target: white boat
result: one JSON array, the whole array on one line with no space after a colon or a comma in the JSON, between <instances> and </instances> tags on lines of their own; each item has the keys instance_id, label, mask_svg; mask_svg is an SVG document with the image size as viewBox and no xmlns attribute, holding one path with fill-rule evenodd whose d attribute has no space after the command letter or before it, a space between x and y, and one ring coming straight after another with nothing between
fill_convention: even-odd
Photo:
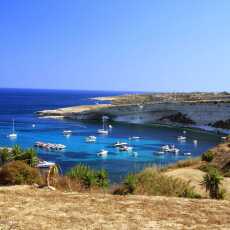
<instances>
[{"instance_id":1,"label":"white boat","mask_svg":"<svg viewBox=\"0 0 230 230\"><path fill-rule=\"evenodd\" d=\"M109 131L106 129L106 124L105 124L107 119L110 119L106 116L104 116L102 117L102 121L103 125L102 123L102 129L98 129L97 132L99 134L108 135Z\"/></svg>"},{"instance_id":2,"label":"white boat","mask_svg":"<svg viewBox=\"0 0 230 230\"><path fill-rule=\"evenodd\" d=\"M164 155L166 153L163 151L159 151L155 153L158 155Z\"/></svg>"},{"instance_id":3,"label":"white boat","mask_svg":"<svg viewBox=\"0 0 230 230\"><path fill-rule=\"evenodd\" d=\"M169 152L170 148L169 145L165 145L161 147L161 150L164 152Z\"/></svg>"},{"instance_id":4,"label":"white boat","mask_svg":"<svg viewBox=\"0 0 230 230\"><path fill-rule=\"evenodd\" d=\"M50 168L48 167L53 166L56 164L54 162L42 161L40 161L37 165L36 167L39 168Z\"/></svg>"},{"instance_id":5,"label":"white boat","mask_svg":"<svg viewBox=\"0 0 230 230\"><path fill-rule=\"evenodd\" d=\"M178 136L177 139L179 141L186 141L187 138L184 136Z\"/></svg>"},{"instance_id":6,"label":"white boat","mask_svg":"<svg viewBox=\"0 0 230 230\"><path fill-rule=\"evenodd\" d=\"M119 151L128 151L129 152L130 150L130 153L133 149L133 147L124 145L125 146L120 146L119 149Z\"/></svg>"},{"instance_id":7,"label":"white boat","mask_svg":"<svg viewBox=\"0 0 230 230\"><path fill-rule=\"evenodd\" d=\"M12 139L16 139L17 137L17 133L15 131L14 118L13 121L12 133L11 133L7 136Z\"/></svg>"},{"instance_id":8,"label":"white boat","mask_svg":"<svg viewBox=\"0 0 230 230\"><path fill-rule=\"evenodd\" d=\"M32 124L32 128L35 128L37 126L34 124Z\"/></svg>"},{"instance_id":9,"label":"white boat","mask_svg":"<svg viewBox=\"0 0 230 230\"><path fill-rule=\"evenodd\" d=\"M176 149L174 145L165 145L161 147L161 152L169 152L177 154L181 151L177 148Z\"/></svg>"},{"instance_id":10,"label":"white boat","mask_svg":"<svg viewBox=\"0 0 230 230\"><path fill-rule=\"evenodd\" d=\"M142 137L137 136L133 136L128 139L134 140L138 140Z\"/></svg>"},{"instance_id":11,"label":"white boat","mask_svg":"<svg viewBox=\"0 0 230 230\"><path fill-rule=\"evenodd\" d=\"M85 141L88 143L92 143L96 142L96 138L97 140L96 136L89 136L85 138Z\"/></svg>"},{"instance_id":12,"label":"white boat","mask_svg":"<svg viewBox=\"0 0 230 230\"><path fill-rule=\"evenodd\" d=\"M124 142L118 142L120 141L116 142L113 146L114 147L120 147L128 145L128 143Z\"/></svg>"},{"instance_id":13,"label":"white boat","mask_svg":"<svg viewBox=\"0 0 230 230\"><path fill-rule=\"evenodd\" d=\"M111 129L113 128L111 124L108 126L110 130Z\"/></svg>"},{"instance_id":14,"label":"white boat","mask_svg":"<svg viewBox=\"0 0 230 230\"><path fill-rule=\"evenodd\" d=\"M35 142L34 146L40 148L48 150L62 150L66 148L66 146L62 144L58 144L48 143L41 142L37 141L39 142Z\"/></svg>"},{"instance_id":15,"label":"white boat","mask_svg":"<svg viewBox=\"0 0 230 230\"><path fill-rule=\"evenodd\" d=\"M189 151L188 153L184 153L185 156L191 156L191 153Z\"/></svg>"},{"instance_id":16,"label":"white boat","mask_svg":"<svg viewBox=\"0 0 230 230\"><path fill-rule=\"evenodd\" d=\"M184 129L183 134L186 134L188 132L185 130Z\"/></svg>"},{"instance_id":17,"label":"white boat","mask_svg":"<svg viewBox=\"0 0 230 230\"><path fill-rule=\"evenodd\" d=\"M72 131L70 130L64 130L63 133L65 135L71 135L72 133Z\"/></svg>"},{"instance_id":18,"label":"white boat","mask_svg":"<svg viewBox=\"0 0 230 230\"><path fill-rule=\"evenodd\" d=\"M194 145L197 145L198 144L198 140L193 140Z\"/></svg>"},{"instance_id":19,"label":"white boat","mask_svg":"<svg viewBox=\"0 0 230 230\"><path fill-rule=\"evenodd\" d=\"M108 130L102 129L98 129L97 132L99 134L108 135L109 131L108 133Z\"/></svg>"},{"instance_id":20,"label":"white boat","mask_svg":"<svg viewBox=\"0 0 230 230\"><path fill-rule=\"evenodd\" d=\"M97 155L101 157L106 157L108 155L108 151L103 149L99 152L98 153Z\"/></svg>"}]
</instances>

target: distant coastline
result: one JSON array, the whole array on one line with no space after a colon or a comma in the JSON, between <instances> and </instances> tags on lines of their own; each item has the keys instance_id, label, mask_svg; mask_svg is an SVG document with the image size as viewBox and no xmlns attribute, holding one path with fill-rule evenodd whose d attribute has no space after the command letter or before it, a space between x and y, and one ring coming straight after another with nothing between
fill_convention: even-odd
<instances>
[{"instance_id":1,"label":"distant coastline","mask_svg":"<svg viewBox=\"0 0 230 230\"><path fill-rule=\"evenodd\" d=\"M180 127L184 127L197 128L209 131L230 134L230 128L229 121L230 115L230 94L226 92L221 93L168 93L136 94L128 94L119 96L97 97L90 99L100 102L106 101L111 103L78 106L49 110L38 111L37 114L43 117L60 118L82 120L100 120L103 115L109 116L112 121L117 121L138 124L151 124L158 123L156 124L176 125Z\"/></svg>"}]
</instances>

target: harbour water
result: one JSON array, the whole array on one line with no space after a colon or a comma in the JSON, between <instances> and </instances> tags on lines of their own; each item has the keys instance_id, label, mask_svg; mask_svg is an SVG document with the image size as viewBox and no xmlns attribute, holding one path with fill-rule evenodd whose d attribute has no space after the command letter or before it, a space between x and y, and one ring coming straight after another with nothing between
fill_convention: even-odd
<instances>
[{"instance_id":1,"label":"harbour water","mask_svg":"<svg viewBox=\"0 0 230 230\"><path fill-rule=\"evenodd\" d=\"M45 160L54 161L60 164L63 174L76 164L83 163L95 168L103 168L107 169L113 182L120 181L127 173L139 171L144 167L151 165L163 166L190 157L183 154L190 152L193 158L220 142L220 137L215 134L196 130L187 130L186 134L187 138L187 142L178 142L177 137L183 134L183 129L164 127L149 125L135 125L120 123L112 123L113 128L108 136L98 135L96 130L102 127L100 122L84 122L65 120L57 120L37 117L36 111L77 105L92 104L97 103L90 98L100 96L112 96L127 93L125 92L83 91L47 90L14 89L0 89L0 146L5 146L9 147L18 144L25 148L33 146L36 141L40 141L54 143L58 143L66 145L65 151L47 151L39 149L38 153L41 158ZM158 155L161 146L166 144L173 144L181 150L178 155L167 153L163 155ZM128 142L133 148L135 154L127 152L121 152L111 145L117 141ZM17 139L10 139L6 136L12 131L12 119L15 119L15 128L18 135ZM91 135L97 136L97 143L86 143L85 138ZM108 156L105 158L98 157L97 154L102 148L108 150ZM63 130L72 130L72 135L68 136L63 135ZM132 136L141 136L140 140L128 140ZM195 140L199 140L197 146L192 142Z\"/></svg>"}]
</instances>

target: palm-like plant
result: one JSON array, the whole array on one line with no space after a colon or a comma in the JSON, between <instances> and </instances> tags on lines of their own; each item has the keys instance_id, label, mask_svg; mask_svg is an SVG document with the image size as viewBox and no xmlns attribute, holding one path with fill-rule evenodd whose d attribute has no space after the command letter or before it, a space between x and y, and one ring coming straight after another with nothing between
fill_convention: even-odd
<instances>
[{"instance_id":1,"label":"palm-like plant","mask_svg":"<svg viewBox=\"0 0 230 230\"><path fill-rule=\"evenodd\" d=\"M204 177L202 183L205 187L207 192L208 190L209 192L210 198L215 199L219 199L220 192L220 188L221 182L223 179L223 177L222 177L217 169L212 169L214 170L210 170Z\"/></svg>"}]
</instances>

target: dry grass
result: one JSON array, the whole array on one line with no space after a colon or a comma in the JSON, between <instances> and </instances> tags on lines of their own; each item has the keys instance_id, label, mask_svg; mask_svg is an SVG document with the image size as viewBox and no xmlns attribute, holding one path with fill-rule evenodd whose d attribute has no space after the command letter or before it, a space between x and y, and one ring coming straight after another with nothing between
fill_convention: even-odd
<instances>
[{"instance_id":1,"label":"dry grass","mask_svg":"<svg viewBox=\"0 0 230 230\"><path fill-rule=\"evenodd\" d=\"M178 198L155 197L139 196L117 196L98 194L67 193L37 189L28 186L0 188L0 229L59 229L122 229L126 230L131 229L213 229L230 229L230 202L226 201L202 200L194 200Z\"/></svg>"}]
</instances>

